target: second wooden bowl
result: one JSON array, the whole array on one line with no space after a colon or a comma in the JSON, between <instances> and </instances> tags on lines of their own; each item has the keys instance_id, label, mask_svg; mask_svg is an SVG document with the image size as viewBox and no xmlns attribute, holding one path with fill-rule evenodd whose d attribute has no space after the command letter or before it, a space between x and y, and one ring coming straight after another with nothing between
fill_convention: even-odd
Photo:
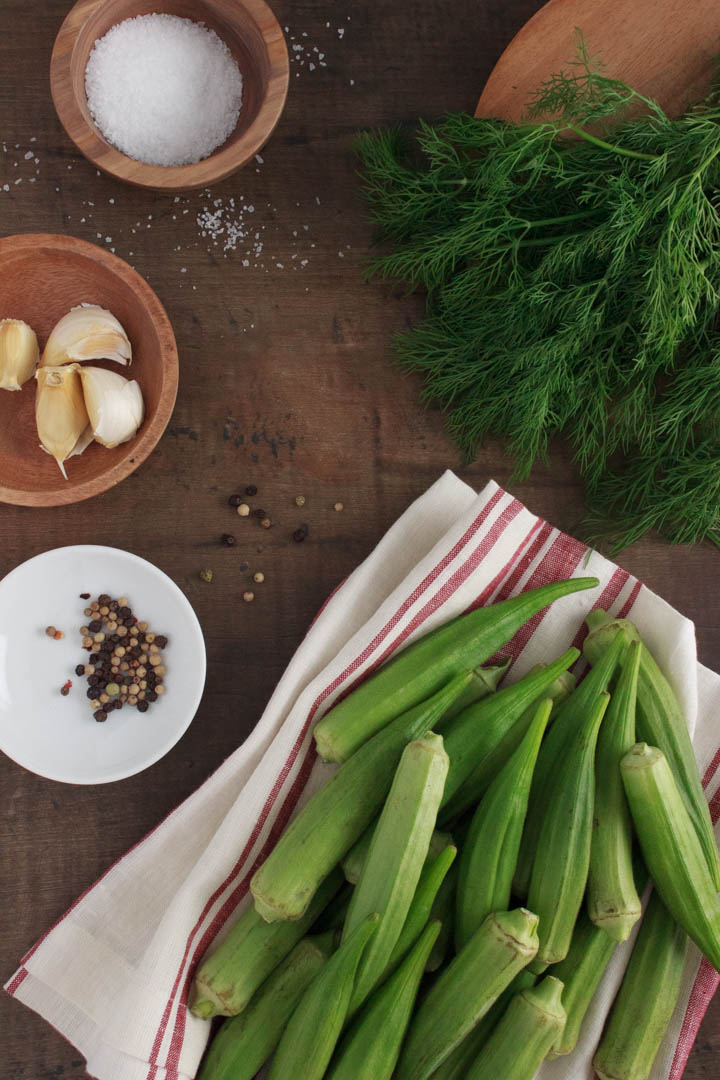
<instances>
[{"instance_id":1,"label":"second wooden bowl","mask_svg":"<svg viewBox=\"0 0 720 1080\"><path fill-rule=\"evenodd\" d=\"M0 391L0 502L41 507L69 504L97 495L123 480L147 458L165 430L175 402L178 380L178 357L172 326L157 296L141 276L117 256L77 238L44 234L26 234L0 238L0 318L23 319L37 332L41 350L55 323L73 307L86 301L110 310L121 322L131 342L134 357L128 369L109 361L92 361L93 366L107 367L139 382L144 397L145 419L135 438L110 450L92 442L82 454L66 461L68 480L64 479L54 459L40 449L35 420L35 379L28 381L19 392Z\"/></svg>"},{"instance_id":2,"label":"second wooden bowl","mask_svg":"<svg viewBox=\"0 0 720 1080\"><path fill-rule=\"evenodd\" d=\"M226 178L254 157L268 140L282 113L288 91L289 63L283 32L269 6L262 0L79 0L67 15L56 38L51 60L51 91L58 117L78 149L97 167L119 179L141 187L164 190L178 190L204 187ZM111 27L124 20L149 13L166 13L204 23L226 43L238 64L243 77L243 100L238 123L228 140L206 159L184 166L159 166L134 160L109 144L95 125L89 110L85 90L85 70L95 41L104 36Z\"/></svg>"}]
</instances>

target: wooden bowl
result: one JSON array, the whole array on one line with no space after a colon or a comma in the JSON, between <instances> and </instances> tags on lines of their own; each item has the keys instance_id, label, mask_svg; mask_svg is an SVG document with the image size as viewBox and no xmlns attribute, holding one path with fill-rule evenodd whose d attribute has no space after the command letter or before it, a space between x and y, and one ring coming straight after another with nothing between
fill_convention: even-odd
<instances>
[{"instance_id":1,"label":"wooden bowl","mask_svg":"<svg viewBox=\"0 0 720 1080\"><path fill-rule=\"evenodd\" d=\"M174 406L178 381L178 357L174 334L166 312L150 286L119 257L77 238L45 234L27 234L0 238L0 317L25 320L37 333L41 350L55 323L73 307L84 302L95 303L111 311L123 325L132 345L133 359L129 369L110 361L92 361L94 365L110 368L138 381L145 401L145 419L135 438L111 450L94 443L65 464L69 480L64 479L54 459L40 449L35 420L35 379L29 380L19 392L0 391L0 501L26 506L50 506L70 504L102 493L128 476L148 457L166 428Z\"/></svg>"},{"instance_id":2,"label":"wooden bowl","mask_svg":"<svg viewBox=\"0 0 720 1080\"><path fill-rule=\"evenodd\" d=\"M270 8L261 0L79 0L67 15L56 38L51 59L51 91L57 114L70 138L85 157L108 174L135 185L158 190L175 190L205 187L225 178L250 161L268 140L282 113L289 84L289 60L283 32ZM129 18L152 13L166 13L205 23L227 44L243 75L243 99L238 124L226 142L210 156L194 164L179 166L161 166L136 161L109 144L95 125L89 111L85 89L85 70L94 43L114 25Z\"/></svg>"}]
</instances>

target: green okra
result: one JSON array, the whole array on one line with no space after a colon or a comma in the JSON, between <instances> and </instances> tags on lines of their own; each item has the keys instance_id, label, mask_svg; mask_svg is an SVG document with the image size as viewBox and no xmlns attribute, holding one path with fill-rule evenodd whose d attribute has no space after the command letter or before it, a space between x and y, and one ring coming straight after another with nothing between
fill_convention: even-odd
<instances>
[{"instance_id":1,"label":"green okra","mask_svg":"<svg viewBox=\"0 0 720 1080\"><path fill-rule=\"evenodd\" d=\"M621 760L621 773L642 855L656 889L669 912L701 950L716 970L720 971L720 903L701 843L670 766L661 750L640 742Z\"/></svg>"},{"instance_id":2,"label":"green okra","mask_svg":"<svg viewBox=\"0 0 720 1080\"><path fill-rule=\"evenodd\" d=\"M374 821L342 860L342 867L346 880L354 885L358 882L367 856L375 829L378 821ZM452 834L434 829L428 850L428 861L432 860L452 842Z\"/></svg>"},{"instance_id":3,"label":"green okra","mask_svg":"<svg viewBox=\"0 0 720 1080\"><path fill-rule=\"evenodd\" d=\"M655 1059L675 1009L681 988L688 937L677 924L654 891L651 895L622 983L614 1002L604 1033L593 1060L593 1066L600 1080L648 1080Z\"/></svg>"},{"instance_id":4,"label":"green okra","mask_svg":"<svg viewBox=\"0 0 720 1080\"><path fill-rule=\"evenodd\" d=\"M477 748L476 764L465 781L443 806L440 817L443 823L452 822L480 801L493 779L515 751L525 735L535 715L539 702L546 698L552 698L555 708L568 697L575 687L576 679L570 671L563 671L523 713L509 729L503 716L495 717L495 723L483 723L482 732L477 732L483 741ZM534 666L527 674L532 675L547 668L547 664L542 663Z\"/></svg>"},{"instance_id":5,"label":"green okra","mask_svg":"<svg viewBox=\"0 0 720 1080\"><path fill-rule=\"evenodd\" d=\"M400 653L331 709L316 725L314 734L318 751L324 760L342 762L393 719L433 694L458 672L481 665L508 641L526 621L549 604L569 594L598 586L597 578L587 577L552 583L485 608L480 608L458 617L421 638Z\"/></svg>"},{"instance_id":6,"label":"green okra","mask_svg":"<svg viewBox=\"0 0 720 1080\"><path fill-rule=\"evenodd\" d=\"M467 1080L487 1080L491 1078L506 1080L533 1080L547 1052L564 1027L566 1015L562 1002L563 983L555 976L546 976L537 986L524 990L515 996L467 1074Z\"/></svg>"},{"instance_id":7,"label":"green okra","mask_svg":"<svg viewBox=\"0 0 720 1080\"><path fill-rule=\"evenodd\" d=\"M344 924L353 890L352 886L346 881L330 902L320 914L311 927L311 933L320 934L330 930L341 930Z\"/></svg>"},{"instance_id":8,"label":"green okra","mask_svg":"<svg viewBox=\"0 0 720 1080\"><path fill-rule=\"evenodd\" d=\"M446 782L442 809L439 817L442 825L446 822L445 809L486 755L515 725L527 708L546 696L547 688L576 661L580 654L577 649L570 648L564 654L542 669L529 674L513 685L498 691L490 697L466 710L442 728L446 751L450 759L450 768ZM523 733L515 745L521 741Z\"/></svg>"},{"instance_id":9,"label":"green okra","mask_svg":"<svg viewBox=\"0 0 720 1080\"><path fill-rule=\"evenodd\" d=\"M512 883L526 814L533 770L553 704L551 699L546 699L539 704L529 728L517 749L489 787L474 815L459 858L455 929L455 948L459 951L491 912L508 910Z\"/></svg>"},{"instance_id":10,"label":"green okra","mask_svg":"<svg viewBox=\"0 0 720 1080\"><path fill-rule=\"evenodd\" d=\"M535 956L537 949L537 916L523 909L491 914L476 933L438 977L416 1011L410 1025L397 1067L396 1080L427 1080L469 1034L515 977Z\"/></svg>"},{"instance_id":11,"label":"green okra","mask_svg":"<svg viewBox=\"0 0 720 1080\"><path fill-rule=\"evenodd\" d=\"M634 880L632 850L632 825L620 771L620 761L635 743L635 710L639 665L641 656L638 642L632 642L626 651L620 674L598 737L595 772L595 800L587 894L588 912L592 920L617 942L625 941L641 915L641 902Z\"/></svg>"},{"instance_id":12,"label":"green okra","mask_svg":"<svg viewBox=\"0 0 720 1080\"><path fill-rule=\"evenodd\" d=\"M369 999L342 1039L327 1075L328 1080L391 1080L411 1016L427 959L440 929L440 923L432 922L427 925L409 953L394 973Z\"/></svg>"},{"instance_id":13,"label":"green okra","mask_svg":"<svg viewBox=\"0 0 720 1080\"><path fill-rule=\"evenodd\" d=\"M448 770L448 759L441 736L428 731L421 739L409 743L404 750L374 834L363 870L351 900L343 931L343 940L371 913L376 912L380 915L379 927L365 951L358 970L349 1011L353 1015L377 986L385 972L406 920L427 854Z\"/></svg>"},{"instance_id":14,"label":"green okra","mask_svg":"<svg viewBox=\"0 0 720 1080\"><path fill-rule=\"evenodd\" d=\"M437 894L456 857L457 849L454 845L449 845L431 862L427 862L423 868L402 930L388 962L386 971L393 971L414 944L431 918L431 914ZM441 926L438 922L438 933L435 940L439 937Z\"/></svg>"},{"instance_id":15,"label":"green okra","mask_svg":"<svg viewBox=\"0 0 720 1080\"><path fill-rule=\"evenodd\" d=\"M509 1002L521 991L534 985L536 978L534 974L526 968L517 975L488 1012L452 1052L432 1075L432 1080L466 1080L468 1071L507 1009ZM502 1080L498 1077L494 1080Z\"/></svg>"},{"instance_id":16,"label":"green okra","mask_svg":"<svg viewBox=\"0 0 720 1080\"><path fill-rule=\"evenodd\" d=\"M259 913L268 921L301 918L319 885L356 842L381 808L392 783L394 774L407 743L424 735L442 715L470 678L469 672L456 677L434 696L388 725L353 755L309 801L286 830L265 862L252 878L251 887Z\"/></svg>"},{"instance_id":17,"label":"green okra","mask_svg":"<svg viewBox=\"0 0 720 1080\"><path fill-rule=\"evenodd\" d=\"M268 1080L289 1080L294 1077L301 1077L305 1080L322 1080L346 1020L357 969L365 949L380 921L374 913L357 926L351 936L343 942L308 986L285 1027L271 1065Z\"/></svg>"},{"instance_id":18,"label":"green okra","mask_svg":"<svg viewBox=\"0 0 720 1080\"><path fill-rule=\"evenodd\" d=\"M466 708L495 692L511 663L511 657L506 657L498 664L485 667L481 666L474 669L472 675L472 679L465 690L448 709L443 718L443 722L452 719Z\"/></svg>"},{"instance_id":19,"label":"green okra","mask_svg":"<svg viewBox=\"0 0 720 1080\"><path fill-rule=\"evenodd\" d=\"M567 1016L564 1028L553 1042L547 1057L554 1058L571 1053L577 1044L582 1024L595 992L615 950L617 943L602 929L593 923L585 911L581 910L573 932L569 951L565 959L553 967L553 974L564 983L563 1003Z\"/></svg>"},{"instance_id":20,"label":"green okra","mask_svg":"<svg viewBox=\"0 0 720 1080\"><path fill-rule=\"evenodd\" d=\"M555 787L544 815L530 885L528 903L539 919L539 945L537 963L554 964L564 959L568 952L574 928L586 888L592 832L595 782L594 769L595 752L598 732L610 699L608 693L600 694L585 721L565 748L564 757L556 762Z\"/></svg>"},{"instance_id":21,"label":"green okra","mask_svg":"<svg viewBox=\"0 0 720 1080\"><path fill-rule=\"evenodd\" d=\"M252 1080L280 1041L283 1030L304 992L332 954L334 933L330 932L317 937L302 939L264 982L243 1012L224 1021L217 1034L212 1040L198 1075L198 1080Z\"/></svg>"},{"instance_id":22,"label":"green okra","mask_svg":"<svg viewBox=\"0 0 720 1080\"><path fill-rule=\"evenodd\" d=\"M208 1019L216 1015L234 1016L245 1008L257 989L307 932L340 888L344 877L336 867L321 884L303 917L295 922L267 923L252 906L245 911L218 947L203 960L195 975L191 1011L201 1018Z\"/></svg>"},{"instance_id":23,"label":"green okra","mask_svg":"<svg viewBox=\"0 0 720 1080\"><path fill-rule=\"evenodd\" d=\"M599 695L608 691L618 664L622 659L628 643L626 635L619 635L600 663L590 670L578 687L556 710L551 727L545 739L536 764L525 827L513 882L513 893L522 899L527 897L545 809L554 789L558 764L564 760L566 747L587 718L588 712L594 708Z\"/></svg>"},{"instance_id":24,"label":"green okra","mask_svg":"<svg viewBox=\"0 0 720 1080\"><path fill-rule=\"evenodd\" d=\"M440 922L441 928L426 965L426 971L435 972L442 966L450 949L453 936L454 916L456 899L457 877L457 864L455 860L448 871L437 892L430 911L430 919Z\"/></svg>"},{"instance_id":25,"label":"green okra","mask_svg":"<svg viewBox=\"0 0 720 1080\"><path fill-rule=\"evenodd\" d=\"M590 632L582 648L591 664L596 664L614 638L621 632L640 642L641 657L638 678L636 727L638 739L658 748L663 752L675 776L681 793L701 843L716 890L720 892L720 864L713 826L686 720L676 695L651 653L642 641L635 625L627 619L614 620L604 611L600 609L590 613L586 620Z\"/></svg>"}]
</instances>

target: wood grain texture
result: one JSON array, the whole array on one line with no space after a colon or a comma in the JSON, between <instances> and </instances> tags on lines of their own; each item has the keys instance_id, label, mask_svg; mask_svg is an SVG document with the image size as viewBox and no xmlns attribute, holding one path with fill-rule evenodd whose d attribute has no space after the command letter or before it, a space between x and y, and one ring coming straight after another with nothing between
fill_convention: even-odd
<instances>
[{"instance_id":1,"label":"wood grain texture","mask_svg":"<svg viewBox=\"0 0 720 1080\"><path fill-rule=\"evenodd\" d=\"M670 115L677 115L706 94L716 69L720 32L720 6L713 0L610 0L549 0L518 32L500 58L481 93L475 115L496 117L512 121L519 121L533 92L552 72L567 70L577 51L577 30L581 31L591 55L598 58L606 75L624 80L645 95L657 100Z\"/></svg>"},{"instance_id":2,"label":"wood grain texture","mask_svg":"<svg viewBox=\"0 0 720 1080\"><path fill-rule=\"evenodd\" d=\"M145 402L145 419L136 437L110 450L95 444L66 464L68 479L64 479L54 459L40 449L35 421L35 380L28 382L21 392L0 394L0 501L33 507L65 505L98 495L126 478L149 456L165 430L175 403L178 380L178 355L173 331L166 313L156 294L137 272L111 252L71 236L29 233L0 238L0 312L28 323L37 333L41 350L57 321L79 303L91 303L112 311L124 328L134 349L131 367L122 368L110 361L93 361L93 365L119 371L126 377L138 380Z\"/></svg>"},{"instance_id":3,"label":"wood grain texture","mask_svg":"<svg viewBox=\"0 0 720 1080\"><path fill-rule=\"evenodd\" d=\"M282 112L287 95L289 70L288 53L281 26L264 0L79 0L63 21L53 47L50 72L51 93L60 120L79 150L95 165L112 176L141 187L164 190L203 188L226 178L250 161L270 137ZM136 161L113 147L95 126L87 104L85 89L85 69L95 41L120 21L154 12L166 13L195 20L215 31L230 48L243 76L243 102L237 126L225 143L207 158L191 165L165 167Z\"/></svg>"},{"instance_id":4,"label":"wood grain texture","mask_svg":"<svg viewBox=\"0 0 720 1080\"><path fill-rule=\"evenodd\" d=\"M0 505L0 574L47 547L84 541L120 545L152 560L175 579L192 601L205 632L209 665L205 696L194 724L166 758L141 775L104 787L81 789L45 782L0 757L2 836L0 969L9 976L21 955L99 874L194 789L250 733L282 672L323 600L371 549L404 508L448 467L479 488L491 477L508 486L512 467L500 444L491 442L468 468L444 432L441 414L418 405L419 382L392 368L390 338L421 311L422 302L362 281L372 233L358 191L351 139L363 127L474 107L483 82L507 42L539 5L531 0L358 0L343 7L325 0L275 0L277 18L304 51L292 64L288 105L263 158L204 195L182 197L133 189L99 174L78 155L56 119L43 73L67 5L61 0L3 0L0 10L0 56L10 80L0 82L0 125L8 150L0 156L0 211L3 231L63 231L116 248L155 287L172 321L180 351L181 378L176 406L168 431L144 465L114 489L86 503L44 510ZM697 623L700 660L720 670L720 596L715 588L719 554L709 548L672 548L650 536L623 554L622 563ZM85 1075L80 1055L28 1009L0 994L0 1080L81 1080ZM576 469L563 448L554 446L551 464L512 489L531 509L570 531L583 511ZM706 1017L684 1080L716 1080L720 1050L720 999ZM255 208L243 216L248 237L227 252L199 227L232 200ZM275 524L269 531L232 513L226 499L249 484L259 487L253 503L267 510ZM241 602L255 569L266 574L252 605ZM291 533L303 521L310 527L306 543L292 543ZM211 586L199 580L199 569L210 566L216 575ZM223 531L237 535L237 548L220 545ZM260 255L248 254L252 242L264 244ZM300 492L307 498L301 510L293 502Z\"/></svg>"}]
</instances>

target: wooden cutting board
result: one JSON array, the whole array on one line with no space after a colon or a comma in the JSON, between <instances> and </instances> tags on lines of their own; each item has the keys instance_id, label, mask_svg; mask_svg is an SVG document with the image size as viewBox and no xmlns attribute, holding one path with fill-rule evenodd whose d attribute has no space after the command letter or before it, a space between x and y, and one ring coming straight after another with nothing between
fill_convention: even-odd
<instances>
[{"instance_id":1,"label":"wooden cutting board","mask_svg":"<svg viewBox=\"0 0 720 1080\"><path fill-rule=\"evenodd\" d=\"M565 69L576 53L576 29L581 30L590 53L602 62L604 74L624 80L645 95L656 99L672 115L677 115L706 94L715 70L720 70L720 0L549 0L516 34L493 69L478 102L475 116L493 116L518 122L533 91L553 72Z\"/></svg>"}]
</instances>

